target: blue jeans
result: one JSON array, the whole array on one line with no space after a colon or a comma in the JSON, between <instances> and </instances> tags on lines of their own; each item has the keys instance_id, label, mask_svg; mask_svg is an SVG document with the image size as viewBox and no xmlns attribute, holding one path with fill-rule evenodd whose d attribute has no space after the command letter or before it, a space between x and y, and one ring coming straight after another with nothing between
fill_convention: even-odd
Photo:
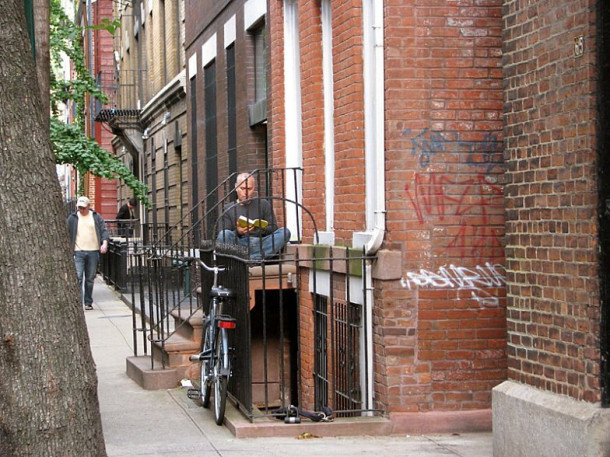
<instances>
[{"instance_id":1,"label":"blue jeans","mask_svg":"<svg viewBox=\"0 0 610 457\"><path fill-rule=\"evenodd\" d=\"M253 236L249 236L239 237L236 231L232 230L223 230L218 234L216 242L219 244L236 244L249 250L250 260L256 260L267 259L279 253L289 240L291 235L289 229L285 228L279 228L273 234L261 237Z\"/></svg>"},{"instance_id":2,"label":"blue jeans","mask_svg":"<svg viewBox=\"0 0 610 457\"><path fill-rule=\"evenodd\" d=\"M99 251L74 251L74 257L75 263L79 287L80 293L85 305L90 305L93 303L92 294L98 263L100 255ZM84 297L83 294L83 277L84 279Z\"/></svg>"}]
</instances>

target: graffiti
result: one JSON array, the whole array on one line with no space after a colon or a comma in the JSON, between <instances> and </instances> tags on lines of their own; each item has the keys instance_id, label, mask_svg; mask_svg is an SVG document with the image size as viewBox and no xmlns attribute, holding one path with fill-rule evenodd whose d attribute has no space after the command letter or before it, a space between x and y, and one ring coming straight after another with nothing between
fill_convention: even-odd
<instances>
[{"instance_id":1,"label":"graffiti","mask_svg":"<svg viewBox=\"0 0 610 457\"><path fill-rule=\"evenodd\" d=\"M495 307L499 306L499 297L491 295L486 289L497 287L502 287L506 285L506 280L504 267L499 264L486 263L484 266L477 266L473 268L459 267L452 265L448 267L442 267L436 272L422 269L418 272L410 272L406 274L406 278L401 278L401 285L411 290L412 286L424 288L468 290L471 291L471 297L484 307Z\"/></svg>"},{"instance_id":2,"label":"graffiti","mask_svg":"<svg viewBox=\"0 0 610 457\"><path fill-rule=\"evenodd\" d=\"M492 132L487 133L481 141L468 141L462 140L460 132L435 132L428 129L423 129L420 133L412 136L412 129L404 129L401 135L405 137L410 137L412 156L417 157L421 167L426 168L431 162L434 155L446 153L461 153L466 154L465 163L478 167L482 173L491 173L495 167L501 167L503 162L502 153L503 149L501 140L499 140L496 134Z\"/></svg>"},{"instance_id":3,"label":"graffiti","mask_svg":"<svg viewBox=\"0 0 610 457\"><path fill-rule=\"evenodd\" d=\"M408 202L412 207L419 223L429 223L432 228L432 236L436 237L445 250L442 254L449 258L461 258L480 259L472 262L479 265L475 267L460 267L452 265L433 271L424 269L406 274L400 281L403 286L409 288L452 289L469 291L472 298L484 307L498 307L500 298L489 289L504 287L506 283L504 266L490 262L484 263L482 259L503 258L502 240L504 223L504 198L502 185L498 183L498 176L503 170L502 144L495 133L489 132L479 141L466 141L461 132L436 132L425 129L416 135L408 128L401 133L411 142L411 155L417 159L420 167L427 168L432 161L443 162L446 173L436 173L431 169L414 175L413 180L409 180L404 187ZM472 166L464 169L463 164Z\"/></svg>"},{"instance_id":4,"label":"graffiti","mask_svg":"<svg viewBox=\"0 0 610 457\"><path fill-rule=\"evenodd\" d=\"M405 190L408 200L414 208L418 221L422 224L426 219L433 218L439 222L445 222L452 226L450 238L447 248L457 249L454 254L460 256L479 257L483 249L490 248L502 248L499 234L503 225L503 190L501 185L495 183L493 177L487 177L483 175L462 179L444 176L434 173L424 174L416 173L413 183L406 183Z\"/></svg>"},{"instance_id":5,"label":"graffiti","mask_svg":"<svg viewBox=\"0 0 610 457\"><path fill-rule=\"evenodd\" d=\"M492 178L488 178L482 175L461 180L432 173L426 175L417 173L412 186L409 182L405 186L405 190L409 199L413 205L419 221L423 222L426 216L437 216L441 220L447 216L463 216L467 214L480 214L485 217L487 208L495 206L503 208L503 202L501 198L503 194L502 186L492 182Z\"/></svg>"}]
</instances>

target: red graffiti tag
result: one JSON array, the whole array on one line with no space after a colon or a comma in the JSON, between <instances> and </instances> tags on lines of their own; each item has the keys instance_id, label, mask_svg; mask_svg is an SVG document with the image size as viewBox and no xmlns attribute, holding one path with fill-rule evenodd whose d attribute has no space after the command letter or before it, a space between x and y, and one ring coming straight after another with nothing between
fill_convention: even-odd
<instances>
[{"instance_id":1,"label":"red graffiti tag","mask_svg":"<svg viewBox=\"0 0 610 457\"><path fill-rule=\"evenodd\" d=\"M483 248L502 248L498 233L503 225L503 191L501 186L490 182L489 178L481 174L475 176L471 178L461 179L451 176L445 176L435 173L419 174L415 175L414 183L406 183L405 188L408 200L414 209L419 222L431 221L437 223L441 226L452 227L451 240L446 247L458 249L457 255L468 256L479 256Z\"/></svg>"}]
</instances>

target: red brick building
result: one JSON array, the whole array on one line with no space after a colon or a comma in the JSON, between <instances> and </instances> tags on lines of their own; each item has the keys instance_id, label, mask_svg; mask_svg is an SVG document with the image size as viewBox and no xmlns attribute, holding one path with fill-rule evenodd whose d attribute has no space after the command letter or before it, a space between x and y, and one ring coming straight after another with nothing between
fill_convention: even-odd
<instances>
[{"instance_id":1,"label":"red brick building","mask_svg":"<svg viewBox=\"0 0 610 457\"><path fill-rule=\"evenodd\" d=\"M610 432L608 350L608 208L608 110L605 100L608 90L608 28L610 15L607 3L582 0L563 2L505 2L503 13L505 136L506 253L508 354L508 381L493 389L494 456L531 455L544 456L567 455L608 456Z\"/></svg>"},{"instance_id":2,"label":"red brick building","mask_svg":"<svg viewBox=\"0 0 610 457\"><path fill-rule=\"evenodd\" d=\"M280 189L312 212L323 245L364 249L371 258L357 275L323 270L314 275L319 284L334 278L333 286L317 291L320 299L353 305L363 320L355 388L363 409L388 412L397 430L472 430L491 427L491 389L506 378L506 353L502 136L501 1L462 5L451 2L295 2L247 1L241 2L186 3L187 112L195 202L215 187L219 179L233 172L268 167L303 167L302 177ZM299 347L300 404L307 409L320 404L319 389L310 374L315 371L316 297L310 295L313 272L301 284ZM287 215L286 223L302 242L304 255L311 254L312 222Z\"/></svg>"},{"instance_id":3,"label":"red brick building","mask_svg":"<svg viewBox=\"0 0 610 457\"><path fill-rule=\"evenodd\" d=\"M273 158L280 164L294 159L290 147L299 136L286 137L301 127L301 156L295 161L303 163L303 204L314 212L318 221L326 221L325 238L336 245L364 246L377 256L371 266L373 285L374 383L371 395L375 406L387 412L398 430L463 430L490 427L491 388L506 378L505 298L502 131L501 3L465 4L450 2L271 2L272 101L271 106ZM289 115L289 106L302 106L296 118ZM300 64L295 72L285 64L294 60ZM302 329L301 340L313 337ZM382 231L383 242L374 241Z\"/></svg>"},{"instance_id":4,"label":"red brick building","mask_svg":"<svg viewBox=\"0 0 610 457\"><path fill-rule=\"evenodd\" d=\"M417 1L230 1L186 3L187 107L193 202L213 189L219 176L262 167L303 167L302 177L280 189L311 212L323 245L364 250L367 255L362 271L324 269L308 272L309 280L300 282L299 405L311 409L324 400L315 378L318 299L351 305L361 316L355 391L364 409L386 411L397 432L480 430L492 427L492 390L497 455L558 455L563 442L605 444L593 437L607 427L608 381L608 322L605 304L605 205L605 159L607 110L601 102L607 76L606 53L607 6L588 0L554 2L417 0ZM289 214L286 222L308 256L312 251L314 223ZM571 405L574 400L588 416L571 429L573 416L560 406L555 410L553 430L544 429L550 404ZM311 282L327 284L311 296ZM529 439L533 432L549 441ZM549 454L535 448L543 442Z\"/></svg>"},{"instance_id":5,"label":"red brick building","mask_svg":"<svg viewBox=\"0 0 610 457\"><path fill-rule=\"evenodd\" d=\"M84 46L85 59L91 74L105 91L112 91L114 68L113 45L114 38L107 30L96 28L85 29ZM117 195L116 181L98 177L88 174L85 183L85 194L91 199L93 208L106 219L114 219L117 209L116 201ZM94 24L99 24L104 20L113 20L113 4L111 0L100 0L96 2L82 2L78 3L77 21L84 27ZM113 151L112 142L114 134L107 129L102 128L101 124L94 121L99 109L94 99L89 99L85 111L85 132L91 137L105 150ZM106 79L102 80L101 75L108 75Z\"/></svg>"}]
</instances>

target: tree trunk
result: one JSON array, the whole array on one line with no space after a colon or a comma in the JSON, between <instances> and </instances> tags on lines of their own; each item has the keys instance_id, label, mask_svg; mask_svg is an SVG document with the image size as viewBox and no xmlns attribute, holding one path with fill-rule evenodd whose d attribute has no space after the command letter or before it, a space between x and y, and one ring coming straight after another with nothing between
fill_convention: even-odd
<instances>
[{"instance_id":1,"label":"tree trunk","mask_svg":"<svg viewBox=\"0 0 610 457\"><path fill-rule=\"evenodd\" d=\"M36 65L38 84L41 95L42 109L44 113L49 113L49 115L43 118L45 128L48 132L49 127L50 105L50 7L49 0L34 0L33 3L36 55Z\"/></svg>"},{"instance_id":2,"label":"tree trunk","mask_svg":"<svg viewBox=\"0 0 610 457\"><path fill-rule=\"evenodd\" d=\"M56 175L54 158L43 120L49 117L42 107L34 64L26 32L23 0L1 0L0 6L0 132L0 456L106 456L97 396L97 379L78 291L75 270L69 245L60 189Z\"/></svg>"}]
</instances>

